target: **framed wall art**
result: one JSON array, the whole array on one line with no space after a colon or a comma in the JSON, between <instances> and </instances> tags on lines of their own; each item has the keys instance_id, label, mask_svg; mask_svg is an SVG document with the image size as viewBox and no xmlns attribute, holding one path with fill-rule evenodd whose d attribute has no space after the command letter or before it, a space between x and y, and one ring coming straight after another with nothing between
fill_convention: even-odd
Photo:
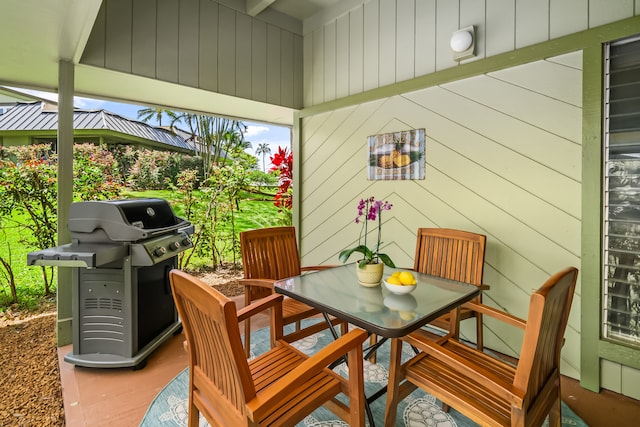
<instances>
[{"instance_id":1,"label":"framed wall art","mask_svg":"<svg viewBox=\"0 0 640 427\"><path fill-rule=\"evenodd\" d=\"M368 136L368 180L420 180L425 178L425 129L410 130L391 133Z\"/></svg>"}]
</instances>

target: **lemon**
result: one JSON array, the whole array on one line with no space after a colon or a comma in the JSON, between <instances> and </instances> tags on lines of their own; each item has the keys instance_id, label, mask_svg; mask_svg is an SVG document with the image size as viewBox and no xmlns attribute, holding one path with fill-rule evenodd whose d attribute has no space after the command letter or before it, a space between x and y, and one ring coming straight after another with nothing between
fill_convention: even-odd
<instances>
[{"instance_id":1,"label":"lemon","mask_svg":"<svg viewBox=\"0 0 640 427\"><path fill-rule=\"evenodd\" d=\"M399 271L394 272L391 276L392 277L399 277L399 276L401 272Z\"/></svg>"},{"instance_id":2,"label":"lemon","mask_svg":"<svg viewBox=\"0 0 640 427\"><path fill-rule=\"evenodd\" d=\"M415 278L412 273L407 271L402 271L404 272L401 272L398 278L399 278L401 284L404 285L412 285L416 284L416 282Z\"/></svg>"},{"instance_id":3,"label":"lemon","mask_svg":"<svg viewBox=\"0 0 640 427\"><path fill-rule=\"evenodd\" d=\"M394 285L401 285L401 283L400 279L396 276L393 275L388 278L387 279L387 283Z\"/></svg>"}]
</instances>

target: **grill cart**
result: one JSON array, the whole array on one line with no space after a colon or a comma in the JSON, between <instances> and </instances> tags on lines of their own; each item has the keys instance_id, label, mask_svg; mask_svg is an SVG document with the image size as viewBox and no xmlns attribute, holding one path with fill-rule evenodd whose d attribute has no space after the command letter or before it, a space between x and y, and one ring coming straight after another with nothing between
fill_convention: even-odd
<instances>
[{"instance_id":1,"label":"grill cart","mask_svg":"<svg viewBox=\"0 0 640 427\"><path fill-rule=\"evenodd\" d=\"M72 267L72 313L73 351L65 356L64 360L79 366L100 368L113 367L142 367L148 355L175 333L179 332L181 326L171 293L168 272L177 266L177 254L193 246L189 236L194 232L191 223L176 216L166 200L145 198L122 200L77 202L70 206L68 225L73 243L29 253L27 257L28 265Z\"/></svg>"}]
</instances>

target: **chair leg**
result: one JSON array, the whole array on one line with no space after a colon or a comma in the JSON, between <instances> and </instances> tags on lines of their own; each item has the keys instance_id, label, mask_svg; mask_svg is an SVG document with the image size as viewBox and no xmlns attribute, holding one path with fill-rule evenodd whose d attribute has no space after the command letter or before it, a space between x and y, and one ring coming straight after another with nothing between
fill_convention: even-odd
<instances>
[{"instance_id":1,"label":"chair leg","mask_svg":"<svg viewBox=\"0 0 640 427\"><path fill-rule=\"evenodd\" d=\"M561 427L562 423L561 410L561 405L559 397L553 405L550 411L548 416L549 420L548 425L550 427Z\"/></svg>"},{"instance_id":2,"label":"chair leg","mask_svg":"<svg viewBox=\"0 0 640 427\"><path fill-rule=\"evenodd\" d=\"M476 335L477 349L481 351L483 351L484 348L483 343L483 319L482 314L478 313L476 313Z\"/></svg>"},{"instance_id":3,"label":"chair leg","mask_svg":"<svg viewBox=\"0 0 640 427\"><path fill-rule=\"evenodd\" d=\"M450 312L450 321L449 330L452 335L455 339L459 339L460 329L460 309L461 308L457 307Z\"/></svg>"},{"instance_id":4,"label":"chair leg","mask_svg":"<svg viewBox=\"0 0 640 427\"><path fill-rule=\"evenodd\" d=\"M250 357L250 347L251 327L250 318L248 318L242 322L244 322L244 343L245 355L247 359ZM252 301L251 298L251 286L245 286L244 307L250 305Z\"/></svg>"},{"instance_id":5,"label":"chair leg","mask_svg":"<svg viewBox=\"0 0 640 427\"><path fill-rule=\"evenodd\" d=\"M387 395L385 409L385 426L395 426L396 424L397 407L400 398L399 393L402 350L402 341L399 339L391 339L390 342L389 379L387 389Z\"/></svg>"},{"instance_id":6,"label":"chair leg","mask_svg":"<svg viewBox=\"0 0 640 427\"><path fill-rule=\"evenodd\" d=\"M362 375L355 375L356 371L362 374L363 370L363 363L361 347L351 349L346 356L347 360L348 371L355 374L349 376L348 386L350 395L349 402L349 412L350 416L349 425L355 427L365 427L365 406L368 408L364 391L364 380Z\"/></svg>"},{"instance_id":7,"label":"chair leg","mask_svg":"<svg viewBox=\"0 0 640 427\"><path fill-rule=\"evenodd\" d=\"M369 341L369 345L370 347L375 345L376 343L377 345L377 335L375 334L371 334L370 337ZM369 363L376 364L377 360L377 351L375 351L370 355L369 359Z\"/></svg>"},{"instance_id":8,"label":"chair leg","mask_svg":"<svg viewBox=\"0 0 640 427\"><path fill-rule=\"evenodd\" d=\"M348 333L348 323L344 322L343 322L341 323L340 324L340 332L341 336L346 335L344 334Z\"/></svg>"},{"instance_id":9,"label":"chair leg","mask_svg":"<svg viewBox=\"0 0 640 427\"><path fill-rule=\"evenodd\" d=\"M245 335L244 333L244 345L245 353L247 360L250 356L250 346L251 328L250 319L248 318L242 322L244 322Z\"/></svg>"},{"instance_id":10,"label":"chair leg","mask_svg":"<svg viewBox=\"0 0 640 427\"><path fill-rule=\"evenodd\" d=\"M192 403L194 397L190 396L189 402L188 419L188 427L199 427L199 422L200 414L198 409L195 404Z\"/></svg>"}]
</instances>

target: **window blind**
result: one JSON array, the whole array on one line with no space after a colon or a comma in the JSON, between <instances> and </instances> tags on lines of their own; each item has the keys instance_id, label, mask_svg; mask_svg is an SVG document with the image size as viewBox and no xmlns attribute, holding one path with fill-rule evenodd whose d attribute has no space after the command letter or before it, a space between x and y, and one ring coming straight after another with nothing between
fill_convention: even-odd
<instances>
[{"instance_id":1,"label":"window blind","mask_svg":"<svg viewBox=\"0 0 640 427\"><path fill-rule=\"evenodd\" d=\"M640 36L605 45L604 120L604 134L603 233L603 285L602 312L603 337L640 347Z\"/></svg>"}]
</instances>

